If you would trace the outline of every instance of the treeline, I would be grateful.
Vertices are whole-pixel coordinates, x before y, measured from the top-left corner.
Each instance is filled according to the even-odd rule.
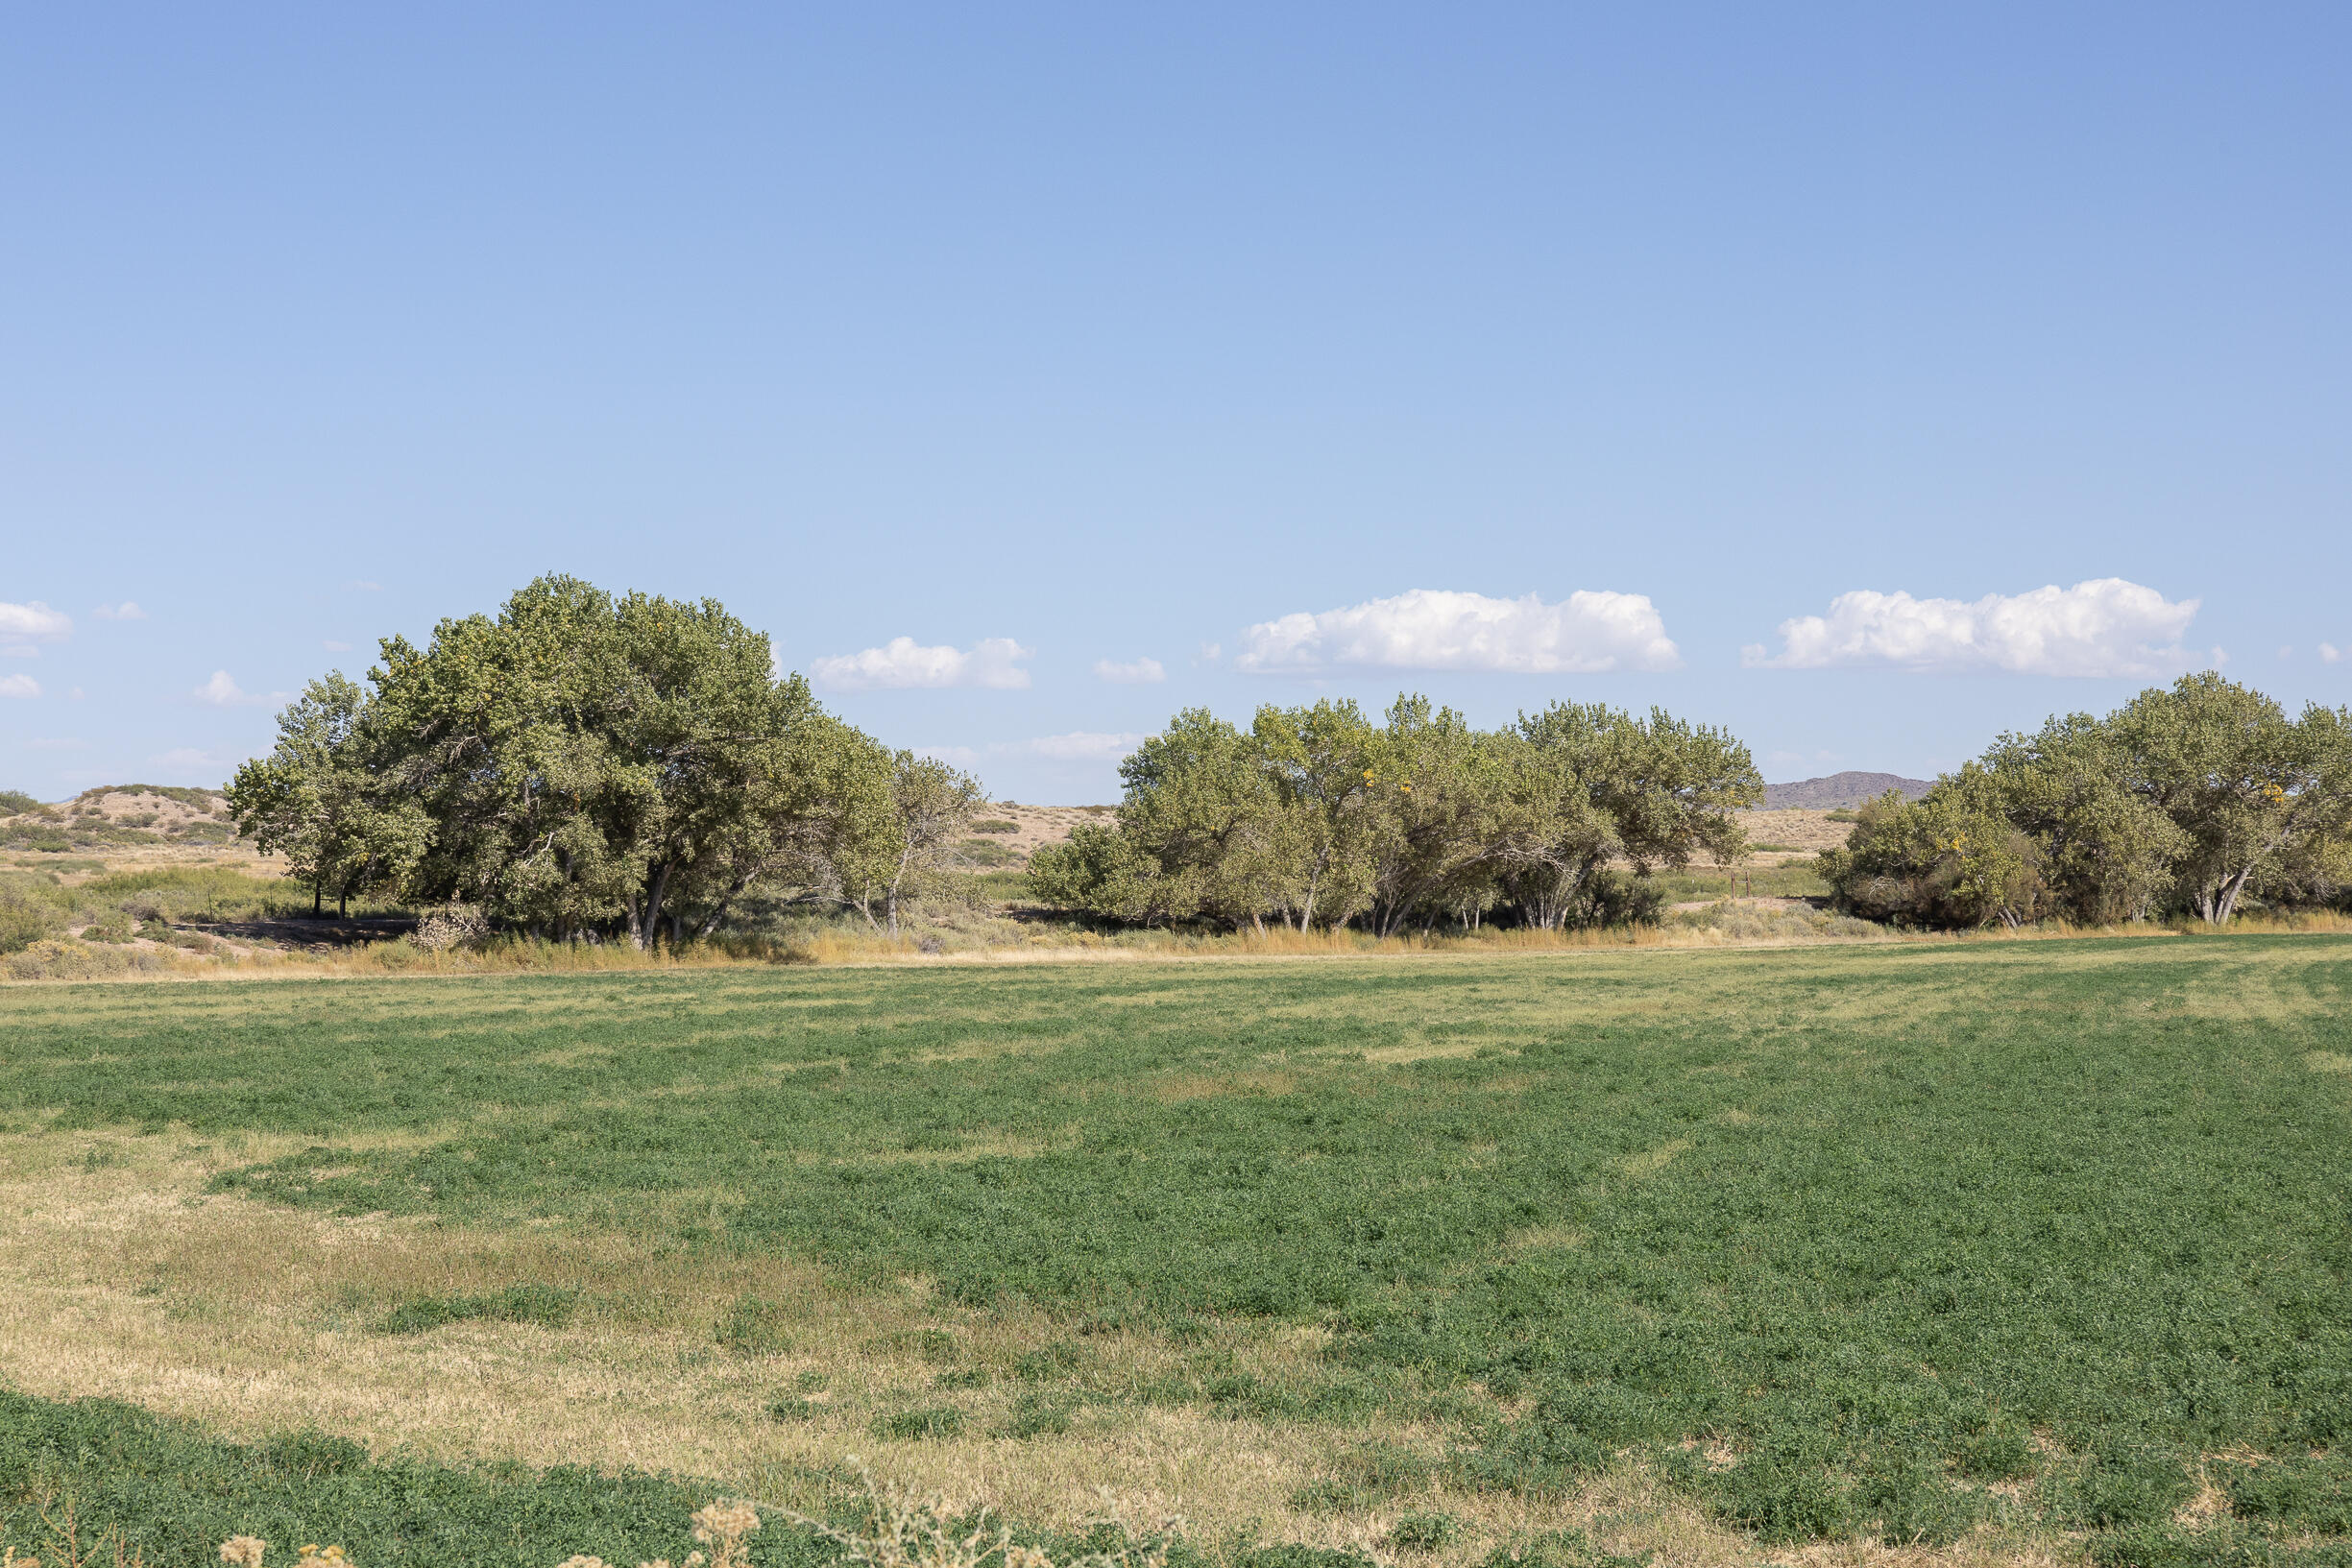
[[[1501,921],[1549,929],[1653,918],[1661,901],[1646,873],[1706,854],[1730,859],[1744,848],[1744,833],[1728,812],[1761,801],[1763,784],[1746,747],[1728,734],[1653,712],[1644,719],[1604,707],[1559,703],[1501,730],[1480,731],[1421,696],[1401,696],[1376,723],[1350,701],[1260,710],[1247,730],[1198,710],[1181,712],[1121,764],[1125,792],[1117,826],[1079,826],[1067,843],[1041,848],[1031,858],[1031,886],[1042,900],[1128,923],[1205,922],[1227,928],[1335,928],[1354,922],[1375,934]]]
[[[2095,925],[2189,915],[2219,926],[2254,902],[2271,907],[2342,904],[2352,889],[2352,711],[2311,706],[2296,719],[2258,691],[2207,673],[2184,677],[2169,689],[2151,689],[2102,719],[2080,713],[2051,720],[2035,735],[2008,735],[1914,804],[1893,794],[1862,808],[1847,847],[1822,856],[1821,871],[1844,912],[1921,927],[2020,926],[2052,917]]]
[[[711,934],[750,888],[850,907],[895,932],[903,906],[937,884],[982,793],[976,782],[940,762],[885,747],[821,709],[799,675],[776,676],[769,642],[710,600],[688,604],[635,592],[617,598],[574,578],[546,576],[515,594],[497,615],[442,621],[424,649],[389,638],[366,688],[337,673],[314,683],[280,717],[274,753],[241,767],[227,793],[241,831],[314,887],[314,905],[366,894],[414,903],[468,902],[502,923],[557,940],[606,932],[643,946]]]

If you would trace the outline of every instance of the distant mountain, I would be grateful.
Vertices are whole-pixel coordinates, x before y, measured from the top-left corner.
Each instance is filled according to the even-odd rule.
[[[1902,792],[1906,798],[1917,800],[1930,789],[1930,782],[1874,772],[1843,772],[1831,776],[1766,786],[1764,809],[1800,808],[1817,809],[1856,807],[1892,789]]]

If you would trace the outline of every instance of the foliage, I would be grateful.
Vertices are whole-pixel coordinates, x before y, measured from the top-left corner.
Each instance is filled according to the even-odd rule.
[[[2049,1517],[2119,1532],[2169,1506],[2204,1454],[2261,1457],[2243,1486],[2284,1518],[2325,1519],[2341,1469],[2286,1470],[2352,1442],[2351,1103],[2336,1063],[2352,1058],[2352,939],[2152,937],[2088,943],[1928,944],[1697,956],[1348,963],[618,974],[403,985],[360,980],[113,989],[74,999],[0,994],[0,1065],[17,1103],[69,1125],[148,1125],[315,1140],[320,1146],[232,1171],[226,1189],[317,1211],[620,1227],[651,1245],[785,1253],[878,1285],[920,1275],[963,1308],[1002,1302],[1192,1343],[1203,1318],[1318,1324],[1332,1345],[1289,1380],[1249,1373],[1200,1344],[1154,1388],[1098,1390],[1074,1349],[1012,1366],[1047,1424],[1081,1396],[1141,1399],[1291,1422],[1413,1418],[1439,1394],[1463,1402],[1444,1473],[1455,1485],[1545,1494],[1631,1451],[1723,1514],[1770,1534],[1857,1533],[1886,1520],[1929,1540],[1967,1527],[1989,1481],[2030,1475]],[[1386,1485],[1403,1461],[1373,1455],[1333,1478],[1353,1490]]]
[[[337,672],[316,683],[280,716],[277,750],[243,767],[228,792],[240,827],[266,851],[287,854],[295,876],[344,897],[377,888],[412,902],[474,905],[495,921],[559,938],[617,933],[640,949],[715,933],[736,901],[757,886],[886,914],[932,890],[981,795],[969,779],[903,754],[894,757],[820,709],[799,676],[776,677],[768,642],[709,599],[691,604],[636,592],[615,597],[575,579],[550,575],[515,593],[497,615],[444,620],[424,648],[389,638],[365,690]]]
[[[36,810],[42,804],[36,798],[23,792],[14,790],[0,790],[0,815],[11,815]]]
[[[367,760],[368,738],[359,732],[368,701],[357,685],[337,671],[309,684],[303,695],[279,716],[279,739],[270,757],[243,762],[226,793],[239,832],[265,854],[284,853],[294,879],[311,884],[315,911],[330,882],[345,913],[352,894],[402,886],[411,879],[426,848],[427,818],[422,804],[404,793],[383,788]]]
[[[65,912],[56,901],[28,888],[0,885],[0,955],[17,953],[64,929]]]
[[[1627,861],[1638,880],[1704,855],[1735,857],[1743,840],[1730,810],[1759,799],[1762,785],[1745,748],[1723,732],[1688,725],[1658,711],[1641,719],[1604,707],[1557,704],[1503,732],[1476,732],[1456,712],[1408,694],[1374,724],[1350,701],[1259,710],[1247,733],[1198,709],[1177,714],[1121,765],[1126,790],[1117,827],[1084,826],[1031,857],[1031,887],[1041,899],[1127,923],[1206,921],[1230,929],[1335,929],[1355,921],[1379,937],[1445,925],[1471,929],[1493,919],[1550,929],[1654,918],[1662,900],[1626,886],[1610,868]]]
[[[2295,720],[2260,693],[2207,672],[2144,693],[2103,720],[2082,714],[2051,719],[2037,736],[2005,736],[1980,760],[1943,779],[1916,804],[1893,793],[1862,808],[1847,847],[1823,855],[1819,867],[1841,907],[1873,918],[1941,928],[2021,923],[2054,914],[2085,925],[2140,920],[2175,911],[2223,925],[2249,896],[2279,905],[2335,903],[2352,888],[2352,712],[2311,706]]]

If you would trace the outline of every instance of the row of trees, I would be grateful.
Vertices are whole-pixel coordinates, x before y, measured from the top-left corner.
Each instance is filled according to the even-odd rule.
[[[2292,719],[2269,697],[2209,672],[2147,692],[2102,719],[2080,713],[2050,720],[2037,735],[2004,735],[1981,759],[1946,777],[1916,804],[1892,795],[1864,808],[1845,849],[1823,856],[1821,869],[1841,907],[1868,918],[1934,927],[2016,926],[2052,917],[2097,925],[2189,913],[2216,925],[2228,922],[2249,898],[2273,905],[2340,903],[2352,888],[2352,711],[2311,706]]]
[[[749,888],[846,905],[895,934],[904,905],[935,880],[983,796],[976,782],[938,761],[886,749],[820,708],[800,676],[776,677],[768,641],[709,600],[690,604],[634,592],[618,599],[575,579],[549,575],[518,591],[497,615],[442,621],[425,649],[387,639],[368,690],[338,673],[314,683],[281,716],[274,753],[241,766],[227,794],[241,832],[340,904],[358,894],[477,904],[496,918],[556,938],[609,931],[642,945],[712,933]]]
[[[1400,696],[1377,723],[1348,701],[1259,710],[1247,730],[1198,710],[1182,712],[1122,763],[1125,796],[1116,827],[1087,826],[1031,856],[1031,887],[1046,901],[1133,923],[1203,920],[1226,927],[1336,928],[1353,921],[1384,937],[1409,928],[1511,920],[1549,929],[1625,919],[1656,908],[1656,894],[1612,867],[1680,866],[1700,853],[1730,859],[1745,846],[1731,810],[1759,802],[1763,784],[1745,746],[1723,731],[1694,726],[1655,710],[1644,719],[1604,707],[1559,703],[1499,731],[1482,732],[1421,696]]]

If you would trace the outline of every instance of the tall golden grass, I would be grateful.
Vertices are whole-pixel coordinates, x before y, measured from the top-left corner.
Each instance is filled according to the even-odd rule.
[[[1065,927],[1013,940],[965,941],[956,946],[845,928],[783,940],[739,937],[641,950],[622,943],[563,943],[510,936],[430,952],[399,938],[330,952],[226,948],[207,956],[151,947],[110,951],[68,940],[43,942],[0,963],[0,982],[594,973],[790,965],[853,966],[1236,958],[1519,954],[1597,951],[1756,948],[1869,943],[1943,944],[2172,936],[2225,940],[2233,937],[2352,932],[2352,914],[2330,909],[2244,914],[2223,929],[2190,920],[2092,926],[2053,920],[2013,930],[1998,928],[1957,932],[1905,930],[1848,918],[1728,901],[1654,926],[1550,931],[1519,928],[1376,936],[1351,929],[1303,931],[1282,927],[1230,933],[1151,930],[1109,932]]]

